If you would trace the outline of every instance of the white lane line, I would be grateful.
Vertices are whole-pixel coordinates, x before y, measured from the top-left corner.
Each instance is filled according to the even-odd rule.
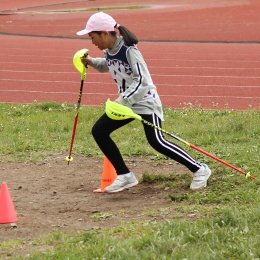
[[[256,76],[243,76],[245,75],[239,76],[221,75],[199,75],[181,74],[155,74],[151,73],[151,76],[156,77],[169,77],[173,78],[176,77],[195,78],[214,78],[233,79],[260,79],[260,77]],[[53,72],[35,71],[6,71],[0,70],[0,72],[8,72],[17,73],[15,72],[26,73],[51,74],[55,75],[56,74],[76,74],[76,72]],[[103,74],[97,73],[88,73],[88,75],[99,75],[101,76]],[[3,80],[8,80],[6,79],[0,79]]]
[[[32,82],[49,83],[62,83],[66,84],[77,83],[78,85],[79,81],[74,81],[68,80],[64,81],[54,80],[32,80],[34,79],[30,80],[16,79],[12,78],[10,79],[6,78],[8,79],[0,79],[0,81],[8,81],[25,82]],[[110,82],[97,82],[93,81],[91,82],[87,81],[87,84],[95,84],[110,85],[114,85],[116,84],[112,82],[108,83]]]
[[[234,88],[260,88],[260,85],[241,85],[243,86],[235,85],[221,85],[207,84],[201,85],[203,84],[168,84],[160,83],[155,85],[158,87],[165,87],[163,86],[169,87],[173,87],[171,88],[178,87],[195,87],[193,88],[202,87],[211,87]],[[68,81],[46,80],[29,80],[15,79],[11,78],[13,79],[0,79],[0,81],[6,81],[25,82],[31,82],[50,83],[54,83],[73,84],[78,84],[78,81]],[[102,85],[111,85],[115,86],[114,82],[108,82],[92,81],[88,81],[85,83],[89,84]]]
[[[242,96],[244,97],[238,96],[228,96],[230,95],[224,96],[205,96],[179,95],[166,95],[164,94],[159,96],[164,97],[184,97],[209,98],[225,98],[244,99],[260,99],[260,97]],[[13,92],[28,93],[32,93],[51,94],[75,94],[75,95],[79,92],[75,92],[51,91],[40,91],[34,90],[16,90],[12,89],[14,90],[0,90],[0,92]],[[117,96],[117,94],[100,92],[83,92],[84,95],[110,95]]]
[[[171,66],[157,66],[149,65],[149,68],[160,69],[205,69],[224,70],[244,70],[248,69],[255,70],[260,69],[260,67],[225,67],[201,66],[195,66],[197,67],[191,66],[183,66],[179,65]],[[43,63],[35,62],[22,62],[6,61],[4,62],[0,61],[0,64],[7,64],[24,65],[43,65]],[[71,67],[73,66],[72,64],[56,63],[48,63],[48,67],[53,66]],[[97,72],[97,73],[101,74],[98,72]]]
[[[245,62],[260,63],[260,60],[253,59],[244,60],[246,59],[199,59],[195,57],[193,58],[195,59],[189,59],[177,58],[171,57],[173,58],[147,58],[144,60],[149,61],[174,61],[174,62],[178,61],[182,61],[203,62],[237,62],[241,63]],[[63,56],[57,55],[59,56],[54,55],[50,56],[48,55],[44,55],[43,57],[36,54],[34,55],[14,54],[15,55],[9,54],[1,54],[0,52],[0,57],[4,57],[4,59],[8,58],[9,57],[13,57],[17,58],[20,57],[24,57],[27,59],[31,58],[35,58],[40,59],[38,58],[45,59],[57,59],[61,60],[62,59],[67,60],[71,60],[71,57],[67,56]]]

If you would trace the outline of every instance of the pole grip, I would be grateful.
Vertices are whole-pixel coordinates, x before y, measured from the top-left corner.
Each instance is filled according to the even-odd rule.
[[[80,107],[80,105],[83,91],[84,79],[81,80],[80,90],[77,103],[77,111]]]

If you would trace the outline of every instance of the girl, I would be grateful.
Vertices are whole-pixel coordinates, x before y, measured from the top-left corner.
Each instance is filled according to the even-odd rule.
[[[136,45],[138,41],[137,37],[125,27],[119,24],[109,15],[103,12],[99,12],[92,15],[87,22],[86,28],[76,34],[81,35],[88,34],[95,46],[104,51],[105,58],[93,58],[89,56],[81,60],[86,67],[88,64],[100,72],[105,72],[109,71],[118,88],[119,96],[115,101],[129,107],[143,118],[155,125],[160,127],[163,120],[163,111],[161,102],[145,62],[141,54]],[[113,183],[104,190],[108,193],[118,192],[131,187],[137,185],[138,181],[135,176],[127,167],[117,146],[111,138],[110,135],[113,131],[131,122],[134,119],[118,120],[112,120],[104,113],[94,125],[92,129],[93,137],[104,154],[111,162],[117,172],[117,177]],[[180,147],[173,143],[166,140],[160,131],[143,124],[144,129],[147,140],[154,149],[162,154],[167,156],[187,167],[193,174],[193,179],[190,188],[194,190],[206,187],[211,171],[206,164],[201,164],[195,160]],[[119,35],[117,33],[118,29]]]

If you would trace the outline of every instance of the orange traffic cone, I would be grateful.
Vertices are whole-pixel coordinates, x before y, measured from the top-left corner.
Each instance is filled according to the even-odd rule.
[[[117,176],[115,168],[113,166],[107,157],[104,157],[104,163],[103,170],[101,178],[101,187],[93,191],[96,192],[104,192],[104,190],[107,186],[111,185],[116,178]]]
[[[3,182],[0,189],[0,224],[15,223],[17,220],[17,218],[15,210],[6,182]]]

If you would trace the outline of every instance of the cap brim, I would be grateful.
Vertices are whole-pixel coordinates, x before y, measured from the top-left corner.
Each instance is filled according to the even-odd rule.
[[[82,30],[76,33],[78,36],[82,36],[87,34],[91,31],[85,29],[83,30]]]

